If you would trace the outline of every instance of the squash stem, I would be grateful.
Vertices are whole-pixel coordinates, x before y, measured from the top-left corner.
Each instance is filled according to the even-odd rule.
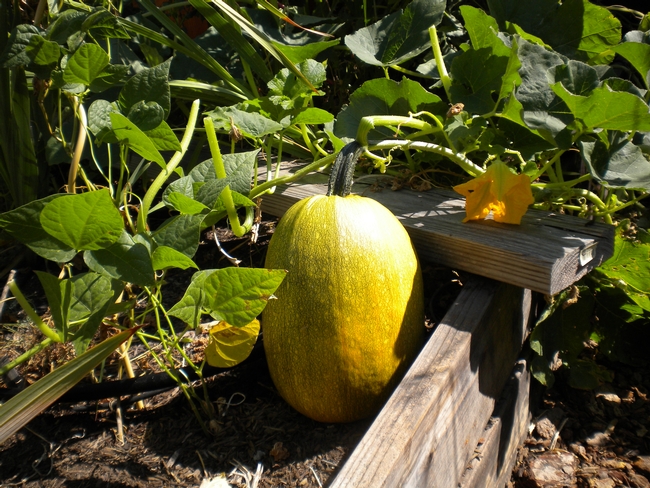
[[[350,194],[351,190],[354,171],[358,158],[364,151],[364,146],[357,141],[353,141],[342,148],[335,161],[330,174],[327,196],[334,195],[344,197]]]
[[[212,157],[216,175],[219,180],[227,177],[223,160],[217,139],[213,122],[211,117],[204,117],[204,125]],[[247,233],[247,229],[240,224],[231,191],[228,184],[222,191],[221,195],[226,209],[233,233],[238,237],[242,237]]]

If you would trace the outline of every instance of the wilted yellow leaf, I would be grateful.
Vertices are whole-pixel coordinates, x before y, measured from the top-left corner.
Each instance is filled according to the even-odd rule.
[[[256,342],[260,329],[260,325],[259,321],[255,319],[244,327],[234,327],[224,321],[223,320],[209,330],[209,343],[205,350],[206,360],[212,366],[225,368],[235,366],[247,358],[250,354]]]
[[[513,224],[519,224],[529,205],[534,203],[529,177],[524,174],[514,174],[504,162],[496,161],[490,165],[484,174],[466,183],[455,186],[454,190],[466,197],[466,216],[463,221],[485,219],[491,211],[495,221]]]

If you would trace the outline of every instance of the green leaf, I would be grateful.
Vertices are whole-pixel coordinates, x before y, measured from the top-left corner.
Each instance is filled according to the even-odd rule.
[[[69,39],[78,37],[81,32],[81,27],[84,21],[89,15],[87,12],[73,9],[66,9],[55,17],[53,22],[47,27],[47,38],[52,41],[56,42],[61,45],[68,43]]]
[[[604,383],[611,382],[614,378],[613,373],[604,366],[596,363],[594,360],[576,359],[570,363],[569,385],[574,388],[586,390],[592,390]]]
[[[119,95],[119,105],[123,113],[128,113],[137,102],[156,102],[163,108],[165,120],[169,114],[171,103],[171,99],[169,85],[169,71],[171,63],[171,58],[166,61],[152,68],[145,69],[139,72],[126,82]]]
[[[560,54],[585,62],[591,59],[598,59],[600,54],[605,52],[621,40],[621,24],[608,9],[590,3],[588,0],[565,0],[559,4],[558,0],[488,0],[490,11],[504,30],[506,21],[517,24],[527,32],[541,38]]]
[[[158,126],[153,129],[146,131],[145,134],[159,151],[181,151],[182,149],[177,136],[166,122],[162,121]]]
[[[69,314],[74,286],[73,281],[66,279],[60,280],[55,276],[48,273],[35,270],[37,275],[45,293],[55,327],[63,342],[68,342],[68,328]]]
[[[308,107],[297,114],[292,120],[292,124],[305,124],[318,125],[323,124],[334,121],[334,115],[325,110],[313,107]]]
[[[123,65],[108,65],[100,72],[90,84],[89,87],[90,91],[97,93],[101,92],[118,84],[126,76],[129,71],[129,66]]]
[[[154,129],[160,125],[163,122],[165,114],[163,109],[157,102],[153,101],[146,102],[141,100],[132,105],[127,115],[128,119],[144,132]]]
[[[205,296],[204,288],[203,288],[206,278],[215,270],[204,270],[194,274],[189,285],[180,301],[175,304],[168,312],[169,315],[179,318],[189,326],[193,328],[197,327],[200,321],[201,313]]]
[[[41,35],[43,31],[37,27],[30,24],[19,24],[12,30],[11,35],[7,42],[5,49],[0,57],[0,63],[3,68],[11,69],[20,66],[26,66],[30,64],[32,60],[27,52],[27,48],[30,44],[32,38]]]
[[[646,293],[650,293],[650,244],[637,242],[624,238],[617,234],[615,238],[615,246],[613,256],[597,269],[613,280],[620,280],[642,292]]]
[[[153,266],[154,270],[162,270],[170,268],[174,268],[187,269],[191,267],[198,269],[198,267],[190,258],[170,247],[164,246],[158,246],[154,251],[152,255]]]
[[[252,113],[244,111],[234,107],[218,107],[209,114],[212,118],[214,122],[215,128],[230,131],[232,122],[237,127],[244,136],[252,138],[261,138],[269,134],[273,134],[282,131],[285,126],[268,118],[258,113]]]
[[[113,203],[108,189],[79,194],[62,196],[47,203],[40,213],[40,223],[47,233],[69,246],[77,250],[96,250],[106,248],[115,242],[123,232],[124,224],[121,215]]]
[[[59,45],[55,42],[49,41],[39,35],[33,35],[30,39],[28,44],[25,49],[28,56],[35,64],[47,66],[48,65],[56,64],[59,60],[61,53]]]
[[[105,307],[106,303],[111,301],[115,293],[111,280],[102,274],[90,271],[73,276],[70,280],[74,285],[72,295],[69,318],[71,322],[79,322],[87,319],[96,312],[100,311]]]
[[[95,44],[83,44],[68,60],[63,73],[63,80],[67,83],[77,83],[89,86],[109,64],[109,56],[102,48]]]
[[[589,96],[572,95],[562,84],[555,83],[552,87],[553,91],[563,100],[575,117],[583,121],[589,129],[599,128],[624,131],[638,130],[643,131],[650,131],[650,114],[648,106],[641,97],[625,92],[616,92],[605,86],[593,90]]]
[[[166,200],[173,208],[183,214],[193,215],[200,214],[209,209],[207,206],[182,193],[173,191],[167,195]]]
[[[573,116],[563,100],[556,95],[551,88],[549,78],[549,73],[552,69],[565,64],[565,59],[558,54],[523,39],[518,39],[518,55],[521,65],[519,72],[521,83],[515,91],[515,96],[522,108],[521,117],[527,126],[535,130],[547,140],[561,147],[567,146],[571,144],[570,135],[568,141],[562,138],[566,133],[566,126],[573,121]]]
[[[218,269],[206,277],[204,285],[205,297],[205,306],[210,310],[210,314],[217,320],[223,320],[236,327],[241,327],[251,322],[265,307],[268,300],[273,298],[273,294],[286,275],[286,270],[274,270],[247,268],[231,268]]]
[[[163,168],[165,168],[165,161],[153,142],[134,124],[128,118],[117,112],[110,112],[109,115],[113,132],[120,143],[125,145],[144,158],[157,163]]]
[[[579,141],[580,153],[592,176],[602,185],[615,188],[620,187],[631,189],[641,189],[650,192],[650,163],[639,147],[628,141],[625,136],[621,134],[609,147],[603,142],[599,140],[594,142]]]
[[[47,233],[40,222],[40,215],[44,207],[55,198],[59,198],[64,195],[56,194],[40,200],[33,201],[18,208],[0,215],[0,226],[13,237],[27,246],[38,255],[46,259],[57,262],[68,262],[78,253],[75,249]]]
[[[153,234],[153,238],[158,246],[168,246],[180,252],[190,258],[194,256],[198,247],[200,238],[200,228],[204,215],[178,215],[169,219],[158,228]]]
[[[260,329],[260,324],[258,320],[254,320],[242,327],[234,327],[224,321],[220,322],[209,330],[209,343],[205,350],[205,357],[208,364],[215,367],[226,368],[233,367],[240,363],[248,357],[252,351],[258,337]]]
[[[109,338],[76,358],[70,361],[30,386],[0,406],[0,444],[4,443],[8,438],[22,428],[31,420],[51,405],[105,359],[124,342],[138,330],[134,328],[122,332]]]
[[[351,95],[349,106],[345,107],[337,116],[333,131],[337,137],[355,139],[360,121],[364,116],[377,115],[398,115],[407,116],[411,113],[427,110],[433,112],[446,112],[448,108],[438,96],[427,91],[417,82],[404,78],[401,82],[397,82],[383,78],[378,78],[366,82]],[[382,128],[370,132],[369,137],[373,139],[391,138],[395,134],[390,129]]]
[[[84,252],[84,261],[91,270],[109,277],[125,282],[143,286],[151,286],[154,282],[154,272],[151,257],[146,247],[142,244],[134,242],[133,238],[124,230],[119,239],[108,248]]]
[[[635,42],[625,42],[613,47],[612,50],[626,59],[638,72],[641,76],[646,88],[650,88],[650,44]]]
[[[302,45],[291,45],[283,44],[278,42],[272,41],[272,45],[279,51],[283,53],[289,60],[296,64],[303,62],[309,59],[313,59],[319,54],[329,48],[339,44],[340,40],[338,39],[326,41],[314,42]]]
[[[119,113],[119,109],[114,101],[113,103],[101,99],[97,99],[91,104],[88,110],[88,128],[97,138],[98,142],[114,143],[118,143],[118,140],[112,130],[112,125],[110,115],[112,113]]]
[[[413,0],[403,12],[401,9],[375,23],[363,28],[352,34],[346,36],[344,41],[353,54],[365,63],[376,66],[388,66],[395,65],[412,58],[430,48],[429,28],[440,23],[446,4],[445,0]]]
[[[108,314],[109,309],[114,303],[122,292],[122,288],[103,275],[93,272],[86,272],[73,277],[69,280],[74,283],[72,303],[70,309],[70,321],[84,321],[82,325],[75,331],[72,342],[77,354],[85,352],[89,344],[103,320]]]
[[[237,208],[242,207],[254,207],[257,205],[253,201],[238,192],[232,191],[231,194],[234,203]],[[213,211],[217,214],[226,214],[226,207],[221,196],[216,202],[213,207]]]
[[[130,39],[130,37],[123,27],[121,27],[115,15],[103,8],[97,8],[94,12],[89,15],[83,22],[81,26],[81,31],[86,32],[91,32],[94,38],[107,38]]]

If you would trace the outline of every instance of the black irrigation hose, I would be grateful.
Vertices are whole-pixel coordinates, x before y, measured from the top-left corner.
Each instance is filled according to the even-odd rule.
[[[140,400],[168,390],[179,385],[167,372],[148,374],[138,377],[93,384],[79,384],[75,386],[59,398],[56,402],[75,403],[85,401],[94,401],[104,399],[132,396],[122,402],[133,403]],[[199,379],[196,374],[189,366],[176,370],[179,376],[190,382]],[[20,393],[24,388],[2,388],[0,392],[0,400],[5,401]],[[263,356],[262,340],[258,340],[249,356],[244,362],[260,358]],[[202,371],[202,377],[207,378],[231,369],[214,367],[206,365]],[[147,395],[138,398],[138,395]],[[6,376],[10,375],[11,371]]]

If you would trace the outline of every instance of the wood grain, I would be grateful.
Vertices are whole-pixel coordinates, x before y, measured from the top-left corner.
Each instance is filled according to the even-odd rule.
[[[462,223],[464,216],[464,200],[449,190],[432,190],[425,192],[383,190],[379,192],[371,192],[371,177],[353,186],[353,192],[373,198],[389,208],[402,222],[409,233],[421,259],[438,263],[451,268],[466,271],[549,295],[555,294],[572,284],[613,254],[614,227],[601,223],[590,223],[584,219],[532,209],[525,215],[521,225],[502,224],[490,220]],[[280,217],[292,204],[305,197],[326,192],[328,176],[321,174],[311,174],[296,183],[276,188],[275,194],[263,196],[262,211]],[[289,165],[284,174],[295,171],[296,167]]]
[[[462,478],[460,484],[460,488],[503,488],[511,476],[511,472],[515,462],[518,448],[526,438],[531,417],[529,402],[530,385],[531,377],[526,359],[518,360],[492,416],[481,437],[482,441],[475,450]]]
[[[456,486],[494,408],[526,335],[531,306],[531,291],[474,276],[437,327],[422,351],[368,431],[329,486],[333,488],[394,487],[404,488],[411,487],[446,488]]]

